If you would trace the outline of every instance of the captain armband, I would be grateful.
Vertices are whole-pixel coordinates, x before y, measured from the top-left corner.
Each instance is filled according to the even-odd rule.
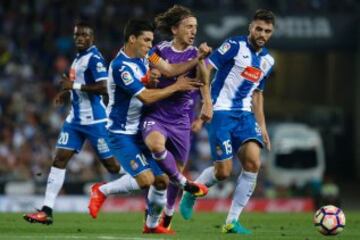
[[[155,52],[151,54],[148,58],[149,62],[153,64],[154,65],[158,64],[160,60],[160,56],[156,53]]]

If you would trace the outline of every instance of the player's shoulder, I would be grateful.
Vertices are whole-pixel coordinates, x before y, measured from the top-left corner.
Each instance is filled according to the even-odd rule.
[[[136,64],[130,59],[121,51],[120,51],[118,55],[112,60],[111,64],[111,68],[114,70],[122,72],[127,71],[131,73],[133,72],[132,68],[136,68]]]
[[[126,60],[126,59],[120,52],[111,62],[111,67],[113,70],[116,69],[122,69],[124,65],[124,63]]]
[[[226,42],[232,45],[238,45],[243,42],[247,43],[246,42],[246,36],[241,35],[239,36],[233,36],[226,39],[225,42]]]
[[[159,49],[161,51],[167,48],[170,48],[172,44],[172,42],[170,41],[163,41],[159,42],[159,43],[155,45],[155,48]]]
[[[90,57],[95,59],[102,60],[104,59],[99,49],[94,45],[88,49],[89,54],[90,52]]]

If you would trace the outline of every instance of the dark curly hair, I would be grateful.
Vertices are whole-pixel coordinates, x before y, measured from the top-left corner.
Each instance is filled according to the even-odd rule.
[[[174,6],[166,11],[166,12],[162,13],[155,17],[155,25],[157,29],[158,30],[162,33],[170,35],[172,35],[171,27],[178,25],[183,19],[190,17],[195,17],[195,16],[190,9],[180,5],[174,5]]]

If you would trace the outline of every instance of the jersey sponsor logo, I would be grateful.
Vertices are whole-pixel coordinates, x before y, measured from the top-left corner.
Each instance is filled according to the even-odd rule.
[[[125,71],[121,73],[121,78],[123,81],[125,85],[129,85],[130,84],[134,81],[130,73],[131,72]]]
[[[76,72],[74,68],[71,68],[69,72],[69,78],[71,81],[75,81],[76,76]]]
[[[104,65],[102,64],[104,63],[98,62],[96,66],[97,73],[98,72],[106,72],[106,69]]]
[[[250,81],[255,83],[259,81],[261,76],[261,70],[255,67],[249,66],[247,66],[243,71],[241,74],[242,77]]]
[[[219,47],[218,51],[223,55],[227,52],[228,52],[228,51],[231,47],[230,43],[226,42],[224,43]]]

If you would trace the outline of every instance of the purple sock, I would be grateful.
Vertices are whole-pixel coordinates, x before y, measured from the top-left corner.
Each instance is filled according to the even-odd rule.
[[[174,209],[177,196],[178,196],[179,191],[179,187],[176,185],[172,183],[171,182],[168,186],[167,191],[167,203],[166,208],[170,210]]]
[[[171,152],[165,150],[162,152],[156,153],[152,153],[153,158],[154,158],[159,165],[160,168],[169,176],[170,180],[174,181],[179,184],[184,185],[186,181],[186,179],[184,180],[185,177],[180,173],[177,167],[176,162]]]
[[[146,205],[145,206],[145,221],[146,221],[149,209],[148,195],[149,189],[150,188],[147,188],[142,190],[142,195],[144,196]]]

